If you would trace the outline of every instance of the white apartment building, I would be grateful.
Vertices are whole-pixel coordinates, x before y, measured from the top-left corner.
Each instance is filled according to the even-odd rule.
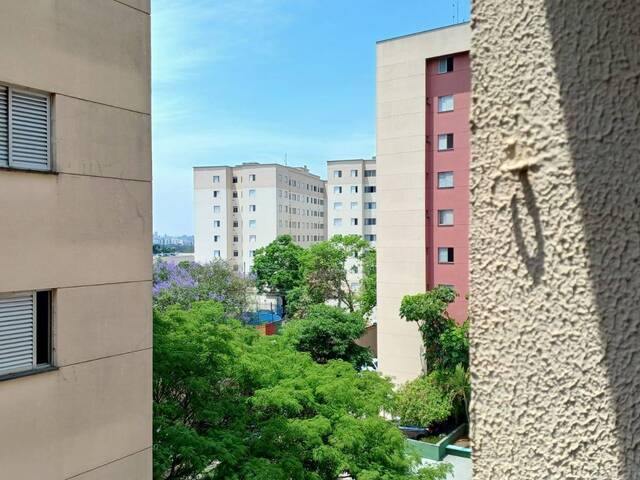
[[[334,235],[358,235],[375,245],[376,237],[377,210],[376,195],[376,162],[375,158],[368,159],[333,160],[327,162],[327,210],[328,214],[327,227],[329,239]]]
[[[377,209],[376,196],[376,159],[364,159],[332,160],[327,162],[327,222],[328,238],[337,235],[356,235],[360,236],[375,246],[376,238]],[[347,264],[348,273],[347,279],[352,290],[358,290],[362,278],[361,265],[359,261],[352,259]]]
[[[325,181],[308,171],[307,167],[291,167],[275,164],[244,163],[237,166],[222,166],[194,167],[195,221],[195,261],[205,263],[217,259],[230,261],[235,270],[245,273],[251,272],[255,250],[267,245],[280,235],[290,234],[295,242],[304,247],[327,238],[327,228],[325,214],[326,202]]]

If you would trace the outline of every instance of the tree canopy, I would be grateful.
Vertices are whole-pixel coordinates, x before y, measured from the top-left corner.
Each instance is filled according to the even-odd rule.
[[[226,317],[223,306],[215,302],[194,303],[188,310],[175,307],[156,311],[154,326],[154,478],[165,480],[189,479],[274,480],[334,480],[345,473],[360,480],[443,480],[446,475],[447,466],[417,468],[416,458],[406,455],[404,436],[394,425],[379,416],[379,411],[390,408],[393,392],[390,381],[373,372],[358,371],[349,363],[339,360],[331,360],[323,364],[315,362],[309,354],[293,350],[284,336],[260,337],[253,331]]]
[[[304,249],[293,242],[291,235],[281,235],[265,247],[256,250],[254,257],[253,270],[255,277],[256,286],[260,292],[280,295],[285,302],[287,292],[299,286],[302,280],[301,259]]]
[[[358,369],[372,364],[372,355],[370,350],[357,344],[356,341],[365,333],[366,323],[362,315],[356,312],[348,312],[340,308],[320,304],[311,306],[308,313],[302,318],[291,321],[286,326],[283,334],[297,350],[310,353],[313,360],[319,363],[326,363],[331,360],[340,359],[348,362]]]

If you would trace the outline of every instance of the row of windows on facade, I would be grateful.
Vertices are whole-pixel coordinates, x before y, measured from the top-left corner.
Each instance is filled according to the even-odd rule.
[[[293,179],[289,179],[288,176],[284,176],[285,183],[290,186],[302,188],[304,189],[306,187],[307,190],[316,192],[320,193],[324,193],[324,188],[297,180]],[[243,183],[243,176],[232,176],[232,184]],[[213,183],[220,183],[221,179],[220,175],[215,175],[211,177]],[[249,181],[255,182],[257,178],[257,174],[248,174]],[[278,180],[281,181],[283,180],[283,176],[280,174],[278,174]]]
[[[306,203],[320,205],[324,205],[324,200],[320,198],[315,197],[305,196],[291,192],[280,190],[278,190],[279,194],[279,197],[283,197],[285,198],[303,203],[303,199],[306,199]],[[256,198],[256,189],[248,189],[248,198]],[[221,190],[213,190],[213,198],[221,198]],[[238,192],[233,190],[232,194],[232,198],[238,198]]]
[[[322,229],[324,229],[324,223],[307,222],[293,221],[289,220],[284,222],[285,226],[292,228]],[[248,221],[248,228],[257,228],[257,221],[252,219]],[[214,228],[222,228],[222,220],[214,220],[213,223]],[[234,220],[232,224],[234,228],[239,228],[239,221]],[[278,225],[282,226],[282,220],[280,220]]]
[[[376,171],[375,169],[371,169],[369,170],[365,169],[364,172],[364,177],[376,177]],[[333,173],[334,178],[342,178],[343,174],[343,170],[334,170]],[[350,170],[350,176],[355,178],[359,176],[359,170],[355,169],[351,169],[353,170]]]
[[[376,191],[376,186],[365,186],[364,188],[364,192],[367,193],[375,193]],[[343,186],[334,186],[333,189],[333,193],[336,194],[342,194],[343,192]],[[355,194],[359,193],[359,188],[357,185],[353,185],[351,186],[350,187],[350,193]]]
[[[377,207],[377,203],[375,202],[366,202],[364,203],[365,209],[369,210],[378,208]],[[343,206],[343,202],[334,202],[333,206],[334,210],[341,210]],[[358,202],[351,202],[350,204],[350,208],[352,209],[356,209],[360,206]]]
[[[378,223],[377,222],[376,218],[364,218],[364,225],[375,225]],[[343,219],[341,218],[334,218],[333,223],[333,225],[339,227],[343,225]],[[350,221],[350,225],[355,226],[359,225],[359,219],[357,218],[351,218]]]

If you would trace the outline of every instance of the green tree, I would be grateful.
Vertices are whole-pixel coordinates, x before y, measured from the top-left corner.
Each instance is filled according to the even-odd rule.
[[[357,309],[358,297],[347,278],[348,268],[361,268],[362,259],[366,257],[371,248],[368,242],[356,235],[335,235],[329,240],[314,244],[305,250],[302,260],[303,279],[310,299],[312,303],[324,303],[329,300],[334,300],[339,305],[353,312]]]
[[[408,321],[417,322],[421,333],[424,347],[424,356],[428,371],[433,371],[441,368],[446,354],[441,342],[441,335],[451,328],[455,322],[447,315],[446,310],[449,304],[455,300],[455,293],[450,287],[438,287],[425,293],[403,296],[400,308],[400,316]]]
[[[464,413],[467,424],[470,424],[469,410],[470,394],[471,396],[470,375],[468,369],[461,364],[459,364],[451,371],[446,373],[440,382],[449,393],[454,404],[458,404]]]
[[[330,360],[340,359],[351,363],[354,367],[359,368],[372,364],[372,355],[370,350],[357,344],[356,341],[365,333],[366,323],[361,314],[357,312],[351,313],[337,307],[333,307],[321,304],[311,306],[308,313],[305,317],[294,320],[285,327],[283,334],[297,350],[310,353],[312,358],[319,363],[326,363]]]
[[[376,250],[373,248],[367,250],[362,257],[362,271],[363,275],[360,286],[359,300],[360,310],[365,317],[369,315],[377,304],[377,283]]]
[[[301,285],[302,280],[301,259],[304,249],[293,242],[291,235],[281,235],[265,247],[256,250],[252,269],[256,277],[256,286],[260,292],[274,294],[280,296],[286,313],[287,292]]]
[[[343,474],[366,480],[444,480],[446,473],[433,468],[418,468],[416,459],[406,454],[404,437],[394,425],[379,416],[379,412],[390,407],[393,393],[390,381],[373,372],[359,372],[348,363],[336,359],[320,365],[310,355],[292,349],[283,336],[258,337],[255,332],[226,317],[222,306],[213,302],[192,304],[190,311],[175,307],[156,312],[154,331],[154,479],[159,480],[195,479],[224,480],[334,480]]]
[[[420,377],[405,384],[400,388],[396,396],[392,410],[400,419],[401,425],[416,426],[427,428],[434,424],[447,420],[453,414],[453,404],[451,396],[439,381],[438,372]]]

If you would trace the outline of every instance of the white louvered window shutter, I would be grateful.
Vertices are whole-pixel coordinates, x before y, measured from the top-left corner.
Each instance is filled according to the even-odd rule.
[[[0,296],[0,374],[32,369],[35,365],[35,293],[28,293]]]
[[[7,87],[0,85],[0,166],[8,166],[9,156],[9,151],[8,140],[9,136],[8,131],[8,91]]]
[[[9,166],[20,168],[40,170],[46,170],[50,168],[50,95],[10,88],[9,93]]]

